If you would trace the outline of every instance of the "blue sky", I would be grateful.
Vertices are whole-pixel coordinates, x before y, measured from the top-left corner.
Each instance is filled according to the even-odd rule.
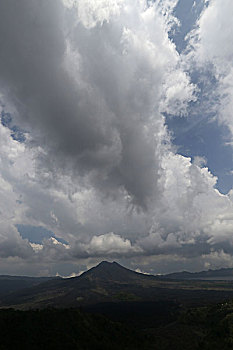
[[[196,103],[192,103],[188,112],[188,117],[171,116],[167,116],[166,121],[168,127],[172,134],[173,142],[178,148],[178,152],[183,155],[193,158],[199,156],[206,158],[206,164],[212,173],[219,178],[216,186],[219,191],[226,194],[232,187],[233,181],[232,166],[233,162],[232,155],[232,148],[229,144],[231,141],[231,134],[227,126],[219,123],[215,113],[209,113],[205,106],[211,102],[213,105],[215,101],[209,101],[211,90],[218,84],[211,72],[208,72],[206,78],[209,84],[203,84],[201,78],[202,72],[196,70],[190,74],[192,81],[197,85],[200,90],[198,93],[198,99]],[[193,0],[180,0],[174,10],[174,15],[179,19],[180,23],[179,27],[175,30],[171,31],[170,36],[176,45],[178,52],[181,53],[187,48],[188,41],[184,39],[188,33],[195,28],[198,19],[203,9],[205,1],[201,0],[195,1],[195,7]]]
[[[166,121],[169,129],[172,133],[173,137],[173,142],[177,147],[180,154],[193,158],[197,156],[204,157],[206,161],[206,164],[213,174],[219,178],[216,186],[220,192],[226,194],[232,187],[233,180],[232,167],[232,148],[229,144],[231,138],[227,127],[219,124],[213,117],[208,118],[208,115],[203,121],[203,116],[199,117],[195,115],[195,116],[187,118],[181,117],[175,118],[177,119],[167,117]]]

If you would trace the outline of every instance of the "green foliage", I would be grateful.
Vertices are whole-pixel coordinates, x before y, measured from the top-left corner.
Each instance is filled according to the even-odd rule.
[[[200,342],[199,343],[199,347],[204,350],[216,350],[220,349],[224,350],[233,349],[233,306],[232,302],[225,302],[220,304],[190,309],[183,313],[180,318],[180,323],[193,329],[193,333],[194,332],[199,335]]]

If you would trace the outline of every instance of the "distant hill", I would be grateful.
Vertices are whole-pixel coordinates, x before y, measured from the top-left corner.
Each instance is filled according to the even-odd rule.
[[[233,280],[233,269],[231,268],[224,268],[216,270],[212,270],[197,272],[193,273],[185,271],[181,272],[173,273],[168,274],[163,276],[164,278],[182,280],[194,280],[198,279],[203,280]]]
[[[43,282],[57,278],[58,277],[36,277],[20,276],[0,275],[0,297],[3,295],[14,292],[37,285]]]
[[[179,277],[160,276],[146,275],[128,269],[115,262],[111,263],[104,261],[98,265],[85,272],[81,276],[65,279],[59,278],[37,281],[29,281],[31,285],[0,296],[0,307],[12,307],[24,310],[27,309],[40,309],[48,307],[64,308],[73,307],[90,307],[90,305],[112,303],[138,303],[164,301],[174,301],[184,304],[197,304],[204,301],[220,301],[229,298],[233,298],[233,282],[225,281],[201,281],[196,278],[181,278],[187,273],[181,274],[177,274]]]

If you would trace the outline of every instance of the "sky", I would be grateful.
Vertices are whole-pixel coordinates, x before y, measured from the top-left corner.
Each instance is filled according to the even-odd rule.
[[[186,270],[196,271],[233,266],[233,82],[233,4],[231,0],[30,0],[6,0],[0,2],[0,197],[0,274],[44,276],[75,276],[103,260],[116,261],[134,270],[155,274]]]

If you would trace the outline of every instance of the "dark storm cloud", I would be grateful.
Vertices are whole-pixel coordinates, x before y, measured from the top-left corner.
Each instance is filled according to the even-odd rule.
[[[153,192],[158,166],[154,161],[155,143],[152,130],[145,130],[145,125],[150,126],[149,118],[152,111],[151,92],[141,91],[146,86],[139,79],[147,80],[146,85],[153,90],[150,70],[146,66],[147,62],[140,55],[136,58],[122,56],[121,38],[123,27],[112,28],[103,26],[90,30],[79,24],[74,29],[65,27],[65,9],[60,1],[10,0],[0,2],[1,19],[0,24],[0,84],[3,92],[15,105],[21,119],[20,123],[30,129],[34,144],[40,144],[50,156],[40,158],[40,167],[45,167],[51,171],[72,170],[74,176],[88,174],[92,184],[106,193],[113,194],[119,189],[125,189],[130,196],[133,203],[145,207],[148,198]],[[72,50],[76,50],[81,56],[80,62],[81,72],[75,79],[64,66],[67,47],[67,33],[70,34]]]

